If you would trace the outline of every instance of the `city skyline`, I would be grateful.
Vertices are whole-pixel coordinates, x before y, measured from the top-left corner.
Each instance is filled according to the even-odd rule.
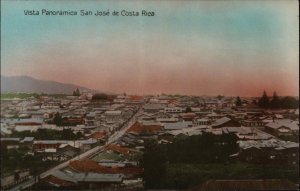
[[[297,1],[280,1],[272,2],[266,1],[253,3],[249,2],[188,2],[184,4],[179,1],[172,2],[112,3],[107,1],[82,3],[78,2],[10,2],[4,1],[2,5],[1,12],[2,21],[1,28],[1,74],[10,76],[27,75],[39,79],[70,83],[93,89],[117,93],[144,94],[177,93],[191,95],[218,95],[261,96],[263,89],[270,94],[275,91],[280,95],[298,95],[299,88],[298,41],[298,10]],[[144,9],[157,13],[154,17],[111,17],[33,16],[24,16],[24,10],[40,10],[44,8],[51,10],[117,10],[140,11]]]

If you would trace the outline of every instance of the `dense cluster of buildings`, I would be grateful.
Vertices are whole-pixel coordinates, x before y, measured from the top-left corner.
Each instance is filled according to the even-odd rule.
[[[299,151],[299,144],[288,139],[299,135],[299,109],[271,110],[264,110],[254,104],[254,98],[242,98],[242,106],[235,106],[236,98],[229,97],[161,96],[134,96],[120,95],[108,98],[94,100],[91,94],[85,93],[80,96],[68,96],[61,98],[44,97],[24,99],[1,100],[1,149],[7,149],[27,147],[33,155],[42,153],[45,160],[67,161],[61,165],[40,175],[39,181],[35,186],[39,188],[81,188],[85,189],[102,188],[109,188],[113,190],[139,189],[143,188],[143,169],[139,164],[139,159],[143,153],[145,140],[149,139],[154,140],[161,144],[171,143],[177,136],[190,136],[211,133],[216,135],[227,134],[234,134],[238,137],[239,152],[231,156],[233,161],[243,161],[257,163],[269,163],[298,165]],[[77,140],[38,140],[33,137],[10,137],[14,131],[35,131],[39,129],[52,129],[60,131],[64,129],[69,129],[75,133],[81,133],[84,138]],[[58,112],[61,115],[63,122],[61,127],[51,123]],[[1,185],[6,185],[5,178],[1,175]]]

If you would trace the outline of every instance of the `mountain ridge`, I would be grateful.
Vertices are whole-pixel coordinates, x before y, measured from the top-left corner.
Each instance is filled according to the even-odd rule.
[[[79,90],[84,91],[89,91],[93,93],[99,93],[99,91],[88,88],[74,84],[70,83],[65,83],[49,80],[45,80],[37,79],[33,77],[25,75],[17,76],[9,76],[1,75],[1,93],[12,93],[16,92],[29,93],[38,93],[59,94],[72,94],[74,90],[78,88]]]

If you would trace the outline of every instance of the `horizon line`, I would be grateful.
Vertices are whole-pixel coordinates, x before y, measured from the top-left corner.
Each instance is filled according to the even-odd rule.
[[[150,96],[163,95],[171,95],[176,96],[174,95],[187,96],[196,96],[203,97],[201,96],[214,97],[218,96],[233,97],[261,97],[265,89],[262,89],[260,95],[241,95],[241,96],[237,94],[235,95],[227,95],[222,93],[212,94],[188,94],[176,92],[170,93],[172,92],[167,92],[147,93],[142,93],[118,92],[114,92],[96,89],[94,88],[88,87],[70,82],[64,82],[60,81],[43,79],[28,75],[24,74],[25,75],[10,75],[2,74],[1,72],[0,76],[3,77],[26,77],[31,78],[36,80],[52,82],[60,83],[64,84],[69,85],[79,86],[79,91],[81,87],[82,88],[88,89],[91,91],[96,91],[96,93],[116,94],[117,95],[125,94],[130,95]],[[280,97],[299,97],[299,93],[298,95],[278,95],[278,91],[274,90],[273,89],[272,95],[268,95],[269,92],[266,91],[268,97],[272,97],[273,93],[276,92],[279,98]],[[27,93],[25,92],[4,92],[7,93]],[[44,93],[30,92],[33,93],[42,94]],[[52,93],[55,94],[57,93]],[[67,95],[69,94],[64,94]]]

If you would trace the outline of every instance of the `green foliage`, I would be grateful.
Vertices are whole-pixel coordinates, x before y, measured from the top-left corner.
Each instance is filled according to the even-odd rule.
[[[297,183],[298,177],[299,169],[288,165],[259,165],[240,163],[233,163],[230,159],[229,155],[238,152],[237,138],[234,134],[212,135],[214,134],[204,133],[206,134],[177,139],[176,137],[172,144],[165,144],[159,145],[154,142],[145,142],[145,151],[141,160],[140,163],[144,170],[145,189],[186,189],[201,184],[210,179],[277,179],[286,178]]]
[[[84,136],[81,132],[77,132],[76,135],[76,139],[79,139],[84,137]]]
[[[237,152],[238,148],[237,142],[237,137],[232,134],[216,135],[205,133],[206,134],[182,138],[176,138],[172,144],[161,145],[151,142],[146,143],[145,147],[145,151],[142,159],[140,162],[144,170],[144,178],[146,181],[146,188],[164,188],[165,183],[165,179],[168,175],[166,173],[166,164],[187,163],[194,164],[217,163],[225,164],[229,162],[229,155]],[[172,177],[174,181],[182,175],[177,173],[176,177]]]
[[[242,102],[239,96],[238,95],[235,102],[236,106],[241,106],[242,104]]]
[[[108,99],[108,95],[101,93],[96,93],[98,94],[95,94],[92,96],[92,100],[107,100]]]
[[[192,112],[191,107],[187,107],[185,111],[186,113],[191,112]]]
[[[280,101],[281,108],[286,109],[294,109],[299,108],[299,100],[296,100],[295,98],[288,96],[283,98]]]
[[[163,186],[164,182],[162,181],[161,181],[163,176],[164,176],[166,168],[166,158],[164,154],[166,153],[162,152],[160,147],[157,143],[150,141],[145,144],[145,151],[141,161],[140,162],[141,166],[145,167],[144,168],[144,178],[146,181],[146,188],[159,188]]]
[[[73,133],[71,129],[63,129],[63,131],[61,133],[61,139],[66,140],[73,140],[77,139],[77,135]]]
[[[275,109],[280,108],[280,103],[281,105],[280,100],[276,92],[274,92],[273,95],[273,97],[271,101],[270,102],[270,108]]]
[[[294,109],[299,108],[299,100],[298,100],[293,97],[287,96],[288,97],[279,98],[276,92],[273,93],[273,96],[271,101],[269,101],[269,99],[265,91],[264,91],[263,95],[259,100],[258,105],[263,108],[268,109],[266,108],[277,109]]]
[[[32,97],[36,97],[40,94],[32,93],[1,93],[1,99],[10,99],[17,98],[24,99]]]
[[[299,136],[296,134],[292,134],[294,135],[283,135],[279,136],[279,138],[285,141],[289,141],[299,143]]]
[[[167,157],[168,161],[177,163],[178,162],[204,163],[209,162],[224,163],[228,162],[229,158],[228,156],[237,152],[238,150],[238,146],[236,142],[238,138],[233,134],[214,135],[209,133],[204,133],[203,135],[199,135],[195,136],[187,137],[184,139],[175,139],[174,144],[163,145],[167,153]]]
[[[33,93],[1,93],[1,99],[12,99],[14,98],[27,99],[32,97],[37,98],[40,96],[44,96],[56,98],[64,98],[68,95],[64,94],[47,94],[41,93],[43,94]]]
[[[77,87],[77,89],[73,91],[73,96],[80,96],[81,95],[79,89]]]
[[[166,166],[165,176],[164,176],[162,181],[166,182],[160,189],[184,189],[199,185],[210,179],[288,179],[297,183],[299,170],[293,166],[285,165],[257,165],[241,163],[231,164],[216,164],[210,163],[202,164],[180,163],[171,163]]]
[[[64,129],[61,131],[49,129],[38,129],[36,132],[24,131],[19,132],[15,131],[12,132],[11,137],[18,137],[22,138],[27,137],[34,137],[35,139],[42,140],[76,140],[84,137],[83,136],[81,133],[74,134],[70,129]]]
[[[36,175],[58,164],[60,162],[52,161],[42,161],[42,157],[37,155],[38,156],[34,156],[26,154],[31,150],[21,149],[10,149],[8,150],[1,150],[1,173],[13,173],[15,170],[20,169],[29,169],[31,173],[31,174]]]
[[[262,96],[259,100],[258,105],[263,108],[268,108],[269,106],[269,99],[267,95],[266,91],[264,91]]]
[[[57,112],[54,117],[53,122],[56,126],[62,126],[63,125],[63,121],[62,117],[59,112]]]

